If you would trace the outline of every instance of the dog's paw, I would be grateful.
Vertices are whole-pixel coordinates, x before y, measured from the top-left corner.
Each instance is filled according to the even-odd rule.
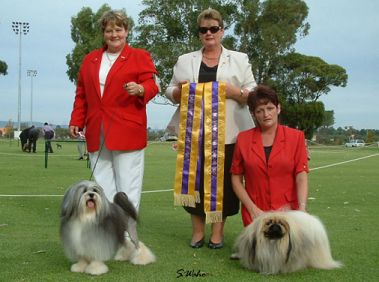
[[[99,261],[93,261],[85,268],[85,272],[92,275],[99,275],[104,274],[108,272],[108,268],[103,262]]]
[[[147,247],[140,241],[139,244],[139,248],[135,249],[133,253],[131,254],[130,261],[132,264],[139,265],[146,265],[155,262],[156,260],[155,256],[149,248]]]
[[[79,260],[79,261],[71,266],[71,272],[84,272],[86,268],[88,265],[88,263],[84,260]]]
[[[114,258],[114,260],[119,261],[126,261],[130,260],[132,256],[135,251],[135,248],[133,244],[129,241],[128,241],[118,250]]]

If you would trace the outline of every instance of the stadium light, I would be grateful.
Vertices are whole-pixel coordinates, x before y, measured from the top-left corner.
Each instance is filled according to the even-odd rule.
[[[31,77],[31,89],[30,112],[30,125],[33,125],[33,77],[36,77],[37,75],[37,70],[27,70],[27,76]]]
[[[19,35],[19,70],[18,89],[18,131],[20,131],[21,125],[21,41],[22,35],[26,35],[29,31],[30,26],[28,22],[19,22],[13,21],[12,24],[12,28],[16,35]]]

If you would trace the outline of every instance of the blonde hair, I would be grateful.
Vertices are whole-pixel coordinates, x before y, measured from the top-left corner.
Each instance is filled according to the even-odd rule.
[[[111,23],[117,26],[122,26],[126,29],[124,30],[128,30],[128,19],[124,11],[120,10],[108,10],[110,11],[106,11],[102,16],[99,21],[102,31],[103,32],[108,24]]]
[[[218,21],[220,27],[223,28],[224,28],[222,17],[220,13],[217,10],[210,8],[207,9],[202,11],[199,15],[197,19],[197,23],[199,27],[200,25],[202,20],[214,20]]]

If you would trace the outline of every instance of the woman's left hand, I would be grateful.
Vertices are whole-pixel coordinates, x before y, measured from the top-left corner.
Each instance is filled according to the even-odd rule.
[[[144,87],[142,85],[138,84],[135,82],[129,82],[124,85],[124,89],[127,91],[129,95],[138,96],[143,96],[144,92]]]

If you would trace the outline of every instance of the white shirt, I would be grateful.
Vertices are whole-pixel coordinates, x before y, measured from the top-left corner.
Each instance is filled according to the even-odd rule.
[[[121,52],[115,53],[109,53],[106,51],[105,51],[102,56],[102,57],[99,74],[100,88],[101,97],[103,95],[104,89],[105,84],[107,76],[112,66],[117,59]]]

